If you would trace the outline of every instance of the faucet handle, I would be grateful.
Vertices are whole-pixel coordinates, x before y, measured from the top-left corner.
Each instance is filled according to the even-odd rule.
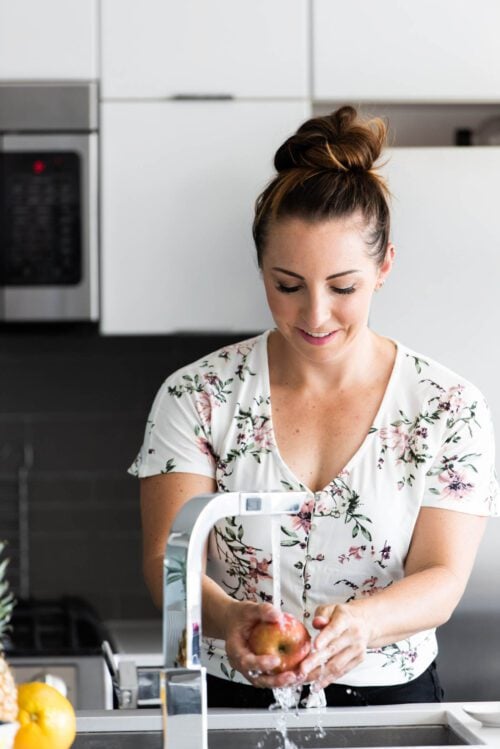
[[[240,515],[261,514],[269,515],[284,514],[291,514],[299,512],[302,505],[308,498],[307,492],[255,492],[251,493],[240,493]]]

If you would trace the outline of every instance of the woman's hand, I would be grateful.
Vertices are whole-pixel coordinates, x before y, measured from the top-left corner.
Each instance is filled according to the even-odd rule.
[[[320,631],[313,644],[310,655],[302,661],[298,669],[301,676],[301,680],[313,683],[315,690],[321,689],[336,681],[356,666],[364,659],[370,636],[369,628],[364,618],[352,607],[347,604],[338,604],[317,607],[313,621],[313,626]]]
[[[268,673],[274,668],[280,664],[280,656],[266,655],[257,655],[250,650],[248,640],[252,628],[260,621],[269,622],[279,621],[280,612],[270,604],[259,604],[246,601],[242,602],[234,601],[228,607],[226,614],[225,639],[227,656],[232,667],[238,671],[256,687],[267,688],[290,686],[300,681],[298,670],[283,672],[277,675]]]

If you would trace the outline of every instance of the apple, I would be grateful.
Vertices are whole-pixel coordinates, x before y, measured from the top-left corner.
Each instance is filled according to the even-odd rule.
[[[252,628],[248,640],[249,648],[257,655],[274,655],[280,657],[280,663],[270,673],[277,674],[294,669],[308,654],[311,647],[310,636],[304,625],[291,614],[282,612],[278,620],[271,622],[259,622]]]

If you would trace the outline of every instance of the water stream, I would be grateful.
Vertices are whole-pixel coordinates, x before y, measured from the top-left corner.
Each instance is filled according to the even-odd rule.
[[[311,708],[313,703],[318,715],[316,728],[311,731],[317,736],[325,735],[322,723],[322,712],[324,705],[324,693],[320,689],[323,699],[318,694],[319,700],[311,700],[311,696],[301,701],[303,685],[296,685],[287,687],[273,688],[274,703],[268,709],[275,712],[276,718],[275,730],[280,734],[283,740],[283,749],[299,749],[295,743],[288,737],[288,715],[293,712],[294,717],[299,717],[299,704]],[[273,583],[273,605],[281,611],[281,516],[277,515],[271,517],[271,540]]]
[[[273,605],[281,611],[281,526],[281,515],[273,515],[271,518],[271,541],[272,559],[273,581]]]

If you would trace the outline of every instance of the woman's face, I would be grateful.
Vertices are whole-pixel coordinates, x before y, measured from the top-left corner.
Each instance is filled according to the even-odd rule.
[[[388,246],[384,263],[379,267],[370,256],[364,237],[362,219],[356,215],[345,219],[309,222],[296,218],[286,218],[274,223],[270,228],[262,262],[262,272],[269,306],[277,327],[284,338],[298,353],[316,362],[328,361],[344,351],[360,333],[366,331],[373,292],[384,280],[390,270],[394,255],[393,245]]]

